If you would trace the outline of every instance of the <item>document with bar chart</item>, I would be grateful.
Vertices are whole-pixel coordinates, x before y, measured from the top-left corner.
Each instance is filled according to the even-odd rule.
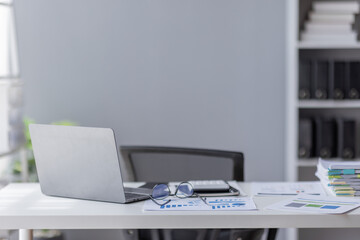
[[[288,211],[304,212],[320,214],[342,214],[352,210],[359,207],[360,203],[359,199],[342,197],[313,196],[300,194],[296,197],[290,198],[287,199],[274,204],[267,207],[267,209],[275,210]]]
[[[144,204],[143,210],[146,211],[228,211],[251,210],[256,210],[257,208],[252,198],[248,197],[218,197],[214,198],[206,198],[207,205],[201,199],[197,198],[185,198],[187,199],[172,198],[170,202],[166,205],[160,206],[156,204],[151,200],[147,200]]]

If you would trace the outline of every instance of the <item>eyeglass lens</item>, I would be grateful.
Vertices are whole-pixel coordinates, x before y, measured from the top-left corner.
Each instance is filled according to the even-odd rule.
[[[185,198],[190,197],[194,194],[194,190],[191,184],[186,182],[182,182],[177,188],[175,195],[179,198]]]
[[[169,187],[165,184],[160,184],[156,185],[153,189],[152,193],[152,197],[155,199],[163,199],[169,196],[170,195],[170,191]]]

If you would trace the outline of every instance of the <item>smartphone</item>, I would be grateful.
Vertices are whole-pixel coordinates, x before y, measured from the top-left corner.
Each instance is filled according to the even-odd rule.
[[[213,192],[229,192],[230,188],[229,184],[226,181],[222,180],[196,180],[194,181],[189,181],[193,186],[195,192],[199,193],[208,192],[208,193]]]

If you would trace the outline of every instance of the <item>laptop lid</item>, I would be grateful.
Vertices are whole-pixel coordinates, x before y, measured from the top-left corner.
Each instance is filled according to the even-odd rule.
[[[40,185],[43,193],[47,195],[92,200],[125,203],[125,196],[114,132],[111,128],[97,128],[70,126],[31,124],[29,127]]]

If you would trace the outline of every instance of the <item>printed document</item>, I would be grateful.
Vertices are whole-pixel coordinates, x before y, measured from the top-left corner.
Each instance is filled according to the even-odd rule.
[[[145,211],[228,211],[251,210],[258,210],[252,198],[248,197],[212,197],[206,198],[207,205],[199,198],[189,198],[181,199],[173,197],[169,203],[163,206],[159,206],[151,200],[145,201],[143,209]],[[162,201],[166,202],[168,199]],[[161,200],[157,202],[161,202]]]
[[[302,194],[288,199],[287,199],[266,207],[266,209],[285,211],[303,212],[319,214],[342,214],[354,209],[360,206],[360,200],[352,198],[340,197],[335,197],[315,196]]]
[[[256,182],[252,183],[252,191],[253,195],[261,196],[282,195],[292,195],[305,194],[316,195],[327,196],[320,182],[318,181],[312,181],[310,182]]]

